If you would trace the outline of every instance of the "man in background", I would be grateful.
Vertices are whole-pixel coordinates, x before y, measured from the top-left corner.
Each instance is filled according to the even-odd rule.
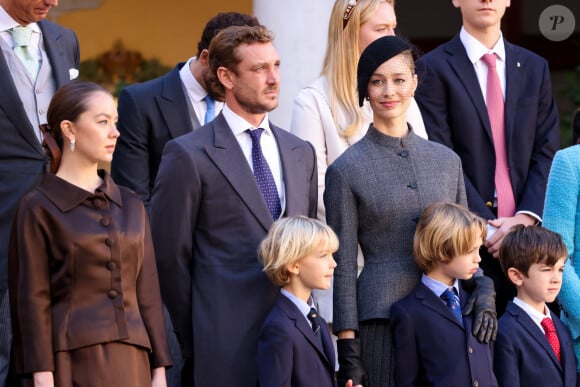
[[[78,40],[74,32],[56,24],[45,20],[50,8],[58,5],[58,0],[0,0],[0,132],[2,136],[0,143],[0,386],[5,387],[8,373],[12,338],[11,331],[7,285],[7,252],[12,219],[19,200],[25,192],[31,188],[48,169],[48,159],[41,145],[43,138],[39,125],[46,123],[46,112],[51,98],[57,88],[77,77],[80,57]]]

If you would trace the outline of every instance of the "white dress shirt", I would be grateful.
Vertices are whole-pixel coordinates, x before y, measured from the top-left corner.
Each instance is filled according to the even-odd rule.
[[[544,306],[544,313],[539,312],[524,301],[516,297],[513,299],[513,303],[521,308],[532,320],[539,328],[545,335],[545,331],[540,322],[546,317],[551,319],[550,309],[546,306]]]
[[[250,136],[245,130],[260,128],[264,129],[260,139],[260,144],[265,158],[269,166],[276,184],[280,200],[282,211],[284,214],[285,206],[285,194],[283,176],[280,155],[276,140],[269,125],[268,114],[266,113],[263,120],[259,125],[255,127],[249,123],[244,119],[235,113],[225,104],[222,111],[225,119],[232,131],[250,167],[253,172],[252,151],[252,141]]]

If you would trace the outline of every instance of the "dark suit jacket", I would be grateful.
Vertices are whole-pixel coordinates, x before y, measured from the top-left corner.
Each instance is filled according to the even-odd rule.
[[[472,333],[472,316],[463,316],[464,326],[462,326],[446,304],[428,288],[421,281],[412,293],[391,306],[391,321],[395,352],[395,380],[397,387],[418,386],[462,387],[475,385],[482,386],[498,386],[493,373],[492,345],[479,343]],[[462,308],[470,295],[460,288],[460,298]]]
[[[462,159],[469,208],[488,220],[495,217],[488,207],[494,202],[494,182],[495,156],[490,125],[484,98],[472,64],[468,58],[464,47],[458,35],[453,39],[423,56],[418,62],[419,87],[415,96],[420,108],[430,140],[439,142],[453,149]],[[526,210],[542,216],[545,192],[551,161],[560,144],[558,112],[552,93],[548,64],[543,58],[525,49],[505,41],[506,65],[505,130],[510,175],[516,202],[516,211]]]
[[[121,91],[118,101],[118,109],[119,117],[118,128],[120,132],[111,166],[111,174],[116,182],[133,190],[137,193],[148,207],[150,203],[151,194],[161,159],[163,148],[169,140],[197,129],[200,125],[195,114],[190,115],[189,101],[181,81],[179,72],[185,63],[180,63],[166,75],[141,84],[130,85]]]
[[[36,183],[45,171],[48,164],[48,160],[35,133],[35,129],[29,121],[17,91],[4,56],[0,51],[0,131],[2,138],[0,142],[0,295],[7,289],[7,265],[8,243],[12,220],[19,199]],[[70,30],[48,21],[42,21],[38,23],[43,34],[44,46],[52,68],[57,88],[70,81],[69,69],[79,69],[79,47],[76,35]]]
[[[221,113],[215,120],[195,131],[168,142],[164,151],[151,202],[152,227],[163,299],[169,312],[185,358],[193,357],[194,384],[201,386],[255,386],[257,381],[257,346],[259,330],[277,295],[277,290],[262,271],[262,265],[257,258],[257,248],[273,221],[247,161],[224,117]],[[317,173],[314,150],[311,145],[283,130],[271,125],[279,149],[285,185],[285,215],[300,215],[315,216],[317,200]]]
[[[576,387],[576,360],[570,335],[566,328],[553,313],[552,318],[556,328],[560,342],[561,352],[561,364],[557,359],[552,348],[543,333],[526,312],[512,302],[510,302],[505,313],[499,320],[499,328],[495,346],[494,368],[500,387],[536,386],[549,387]]]
[[[261,330],[258,344],[258,363],[259,383],[260,387],[308,387],[312,386],[323,387],[336,387],[335,374],[335,358],[334,347],[327,324],[320,316],[321,326],[320,330],[322,341],[315,335],[311,327],[296,305],[284,295],[280,294],[264,323]]]

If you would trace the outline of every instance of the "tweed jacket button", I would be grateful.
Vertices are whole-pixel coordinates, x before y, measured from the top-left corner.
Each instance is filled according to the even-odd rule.
[[[108,293],[108,297],[112,299],[116,298],[118,296],[118,292],[114,289],[111,289]]]
[[[401,157],[406,158],[409,156],[409,151],[407,150],[402,150],[399,154]]]
[[[412,189],[417,189],[418,187],[417,183],[415,182],[411,182],[413,183],[408,184],[408,187]]]
[[[115,243],[114,239],[108,238],[105,240],[105,244],[110,247],[112,247]]]
[[[113,271],[116,267],[116,263],[112,261],[111,261],[107,263],[107,268],[108,270]]]

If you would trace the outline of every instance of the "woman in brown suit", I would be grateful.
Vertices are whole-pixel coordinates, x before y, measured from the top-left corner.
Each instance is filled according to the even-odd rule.
[[[158,280],[148,220],[141,200],[127,189],[117,186],[105,170],[98,170],[98,163],[110,163],[119,133],[116,128],[117,114],[115,102],[108,91],[93,83],[78,82],[66,85],[55,93],[48,110],[48,125],[62,152],[62,160],[55,174],[47,173],[36,187],[23,197],[13,223],[9,259],[9,293],[13,321],[15,370],[24,377],[24,384],[39,386],[121,386],[125,387],[166,386],[165,369],[171,362],[167,345]]]

